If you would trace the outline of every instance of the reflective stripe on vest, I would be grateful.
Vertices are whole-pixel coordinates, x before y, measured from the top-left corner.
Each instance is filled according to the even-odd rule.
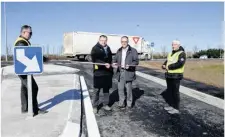
[[[18,41],[23,41],[27,43],[29,47],[30,43],[30,42],[25,39],[21,37],[18,37],[14,44],[14,47]]]
[[[95,66],[95,70],[99,69],[98,68],[98,65],[93,65]]]
[[[176,53],[172,55],[172,53],[168,54],[167,61],[167,67],[171,64],[173,64],[177,62],[180,54],[184,52],[182,51],[178,51],[180,52],[176,52]],[[183,73],[184,71],[184,64],[183,67],[173,70],[168,70],[168,73]]]

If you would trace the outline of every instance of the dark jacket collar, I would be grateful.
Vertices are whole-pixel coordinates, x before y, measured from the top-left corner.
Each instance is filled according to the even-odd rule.
[[[25,40],[26,41],[31,45],[30,41],[20,35],[19,38],[21,38]]]
[[[172,54],[176,54],[175,53],[180,51],[184,51],[184,49],[181,45],[178,50],[174,51],[173,49]]]
[[[128,45],[128,51],[131,51],[131,47],[132,46]],[[122,48],[123,47],[119,48],[119,51],[123,50],[122,49]]]
[[[96,46],[103,49],[104,47],[101,45],[100,45],[99,41],[95,46]],[[106,45],[107,47],[108,50],[108,45]]]
[[[30,41],[20,35],[19,37],[25,39],[26,41]]]

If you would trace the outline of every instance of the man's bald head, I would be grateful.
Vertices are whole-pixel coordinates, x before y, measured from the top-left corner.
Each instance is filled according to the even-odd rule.
[[[178,50],[180,47],[180,41],[178,40],[173,40],[172,43],[172,47],[174,51]]]

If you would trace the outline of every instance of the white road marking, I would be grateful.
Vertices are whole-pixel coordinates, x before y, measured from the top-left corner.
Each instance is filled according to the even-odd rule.
[[[224,109],[224,100],[221,99],[204,93],[200,92],[196,90],[192,89],[182,86],[180,86],[180,92],[184,94],[199,100],[208,104],[212,105],[221,109]],[[165,80],[149,75],[138,71],[135,73],[139,76],[144,78],[155,82],[164,86],[166,86],[166,82]]]
[[[58,137],[78,137],[80,133],[80,122],[79,124],[77,123],[71,122],[70,120],[72,116],[71,117],[73,106],[73,100],[74,102],[73,98],[70,102],[70,106],[68,115],[67,120],[67,122],[62,134]],[[74,89],[78,89],[79,87],[77,86],[80,86],[76,84],[77,82],[78,80],[79,82],[79,76],[75,74],[74,75]],[[74,96],[73,94],[73,96],[72,99]],[[79,111],[78,113],[80,113]]]
[[[100,135],[98,127],[95,116],[93,112],[93,109],[91,101],[87,87],[85,80],[83,76],[80,76],[81,86],[82,88],[84,100],[83,98],[84,105],[84,109],[86,118],[86,123],[87,127],[88,135],[92,137],[100,137]]]
[[[80,128],[80,124],[75,123],[68,121],[67,122],[66,127],[65,127],[63,132],[61,136],[60,134],[60,137],[78,137],[79,135]]]

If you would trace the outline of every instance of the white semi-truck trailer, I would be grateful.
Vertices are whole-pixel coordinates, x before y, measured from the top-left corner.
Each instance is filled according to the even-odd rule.
[[[66,56],[70,58],[74,58],[77,57],[80,61],[80,59],[84,59],[90,61],[91,61],[91,57],[90,54],[93,47],[98,41],[100,35],[106,35],[108,38],[107,45],[111,48],[112,54],[116,55],[117,50],[121,47],[121,43],[120,42],[123,35],[111,34],[96,33],[88,32],[67,32],[69,33],[64,33],[63,42],[63,47],[64,47],[63,51],[63,55]],[[129,40],[129,44],[134,48],[136,49],[139,55],[139,59],[146,59],[146,60],[151,58],[151,50],[149,44],[149,42],[145,41],[144,38],[137,36],[128,36]]]

